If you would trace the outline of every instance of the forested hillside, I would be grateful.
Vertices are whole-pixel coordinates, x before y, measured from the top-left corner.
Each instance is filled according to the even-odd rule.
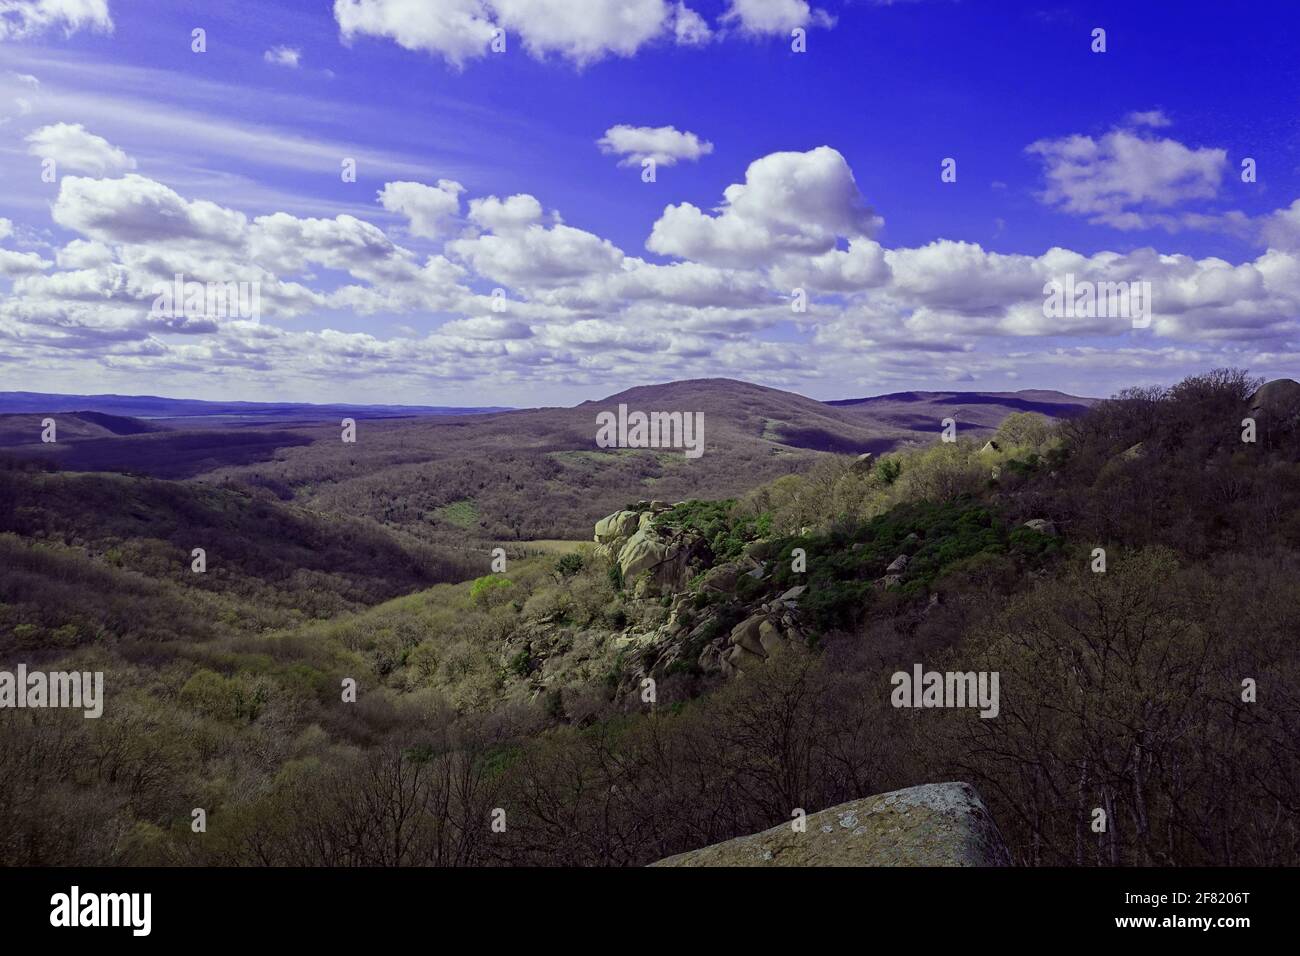
[[[343,865],[643,864],[867,795],[941,779],[969,780],[983,794],[1019,865],[1267,865],[1300,863],[1300,460],[1300,386],[1223,370],[1164,389],[1132,389],[1059,423],[1027,411],[1004,418],[995,434],[867,456],[819,454],[800,470],[723,497],[657,500],[630,487],[587,544],[544,554],[512,550],[504,570],[442,564],[411,537],[222,486],[13,469],[0,473],[0,654],[106,674],[107,706],[97,721],[66,711],[7,711],[0,726],[0,857],[11,863]],[[895,706],[890,675],[914,668],[1000,674],[999,713]],[[189,571],[188,552],[207,540],[207,574]],[[192,829],[193,809],[206,810],[206,833]],[[501,833],[488,826],[499,809],[509,823]]]

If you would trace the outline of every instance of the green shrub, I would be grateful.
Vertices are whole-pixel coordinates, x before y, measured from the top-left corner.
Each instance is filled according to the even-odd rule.
[[[477,606],[484,607],[497,603],[493,597],[513,586],[509,579],[491,575],[476,578],[472,583],[470,590],[470,598]]]
[[[560,557],[556,564],[555,568],[560,577],[566,579],[574,576],[583,570],[585,563],[582,555],[575,553],[570,553]]]

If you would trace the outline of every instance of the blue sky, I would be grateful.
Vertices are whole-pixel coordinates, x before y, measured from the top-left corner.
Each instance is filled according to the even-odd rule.
[[[874,2],[782,0],[360,0],[201,4],[100,0],[22,0],[0,15],[0,390],[147,392],[208,398],[522,405],[579,401],[643,383],[709,375],[742,378],[827,399],[905,389],[1059,389],[1095,395],[1230,363],[1270,376],[1296,375],[1300,282],[1300,153],[1293,4]],[[1149,328],[1105,316],[1062,319],[1043,315],[1044,284],[1069,274],[1080,281],[1150,282],[1153,313]],[[158,314],[156,286],[179,272],[192,281],[257,283],[261,309],[253,318]],[[644,183],[640,160],[655,153],[655,180]],[[343,158],[357,160],[355,182],[339,176]],[[941,181],[943,159],[956,159],[956,181]],[[794,288],[808,295],[807,312],[791,311]],[[804,31],[807,52],[793,52],[791,30]],[[192,51],[193,29],[205,30],[206,51]],[[1241,181],[1244,158],[1256,162],[1254,182]],[[1096,27],[1105,29],[1106,52],[1092,51]],[[503,31],[506,52],[491,52],[493,30]]]

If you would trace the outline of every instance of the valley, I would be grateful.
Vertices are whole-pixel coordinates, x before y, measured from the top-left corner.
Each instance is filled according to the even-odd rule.
[[[767,830],[801,807],[820,810],[888,791],[945,801],[933,780],[965,780],[950,796],[996,822],[1006,842],[981,859],[1040,865],[1212,863],[1226,840],[1238,861],[1289,862],[1294,817],[1279,808],[1300,786],[1297,626],[1300,532],[1280,515],[1300,514],[1300,387],[1221,369],[1165,390],[1133,390],[1100,402],[1047,393],[910,393],[835,405],[725,379],[648,386],[575,407],[358,422],[356,445],[339,442],[337,424],[260,426],[272,447],[263,461],[219,460],[183,478],[67,469],[81,446],[110,443],[119,457],[177,433],[69,412],[62,459],[29,441],[29,416],[11,420],[0,475],[0,664],[104,675],[103,716],[6,711],[0,753],[0,845],[11,862],[248,865],[640,865]],[[596,415],[617,405],[706,411],[705,454],[594,447]],[[893,676],[920,673],[973,689],[978,706],[897,706]],[[1112,807],[1116,834],[1081,848],[1074,811],[1052,793],[1077,786]],[[1238,423],[1246,412],[1260,419],[1260,442],[1243,447]],[[936,414],[960,420],[956,442],[938,441]],[[479,823],[504,806],[512,823],[498,834]],[[194,806],[210,821],[201,839],[188,828]],[[1246,676],[1264,692],[1248,702],[1239,691]],[[1093,707],[1061,709],[1085,689]],[[204,572],[191,570],[192,548],[206,554]]]

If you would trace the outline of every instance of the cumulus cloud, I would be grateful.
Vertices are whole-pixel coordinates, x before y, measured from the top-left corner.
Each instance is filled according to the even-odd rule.
[[[43,159],[53,159],[59,171],[69,171],[101,176],[136,168],[135,160],[103,138],[88,131],[80,124],[57,123],[40,128],[25,138],[29,154]]]
[[[808,375],[945,378],[1008,376],[1027,364],[1056,369],[1129,367],[1139,372],[1218,361],[1225,345],[1283,354],[1300,335],[1300,202],[1262,218],[1270,249],[1240,263],[1143,249],[1089,254],[1056,247],[1037,254],[1005,254],[968,242],[940,239],[917,246],[885,248],[875,235],[879,223],[841,153],[821,146],[810,151],[774,153],[755,160],[712,211],[671,204],[652,226],[647,246],[672,262],[630,256],[598,233],[565,223],[531,194],[469,197],[457,183],[389,182],[378,193],[379,203],[442,252],[416,255],[378,225],[348,214],[315,218],[274,211],[247,215],[133,173],[116,178],[63,177],[51,214],[66,233],[49,253],[0,249],[0,273],[13,286],[0,294],[0,338],[10,356],[74,357],[134,370],[215,369],[250,375],[277,368],[296,380],[379,374],[389,381],[578,382],[597,387],[630,375],[678,378],[725,373],[805,384]],[[1150,282],[1154,315],[1141,350],[1090,347],[1080,340],[1134,334],[1128,322],[1102,316],[1045,317],[1043,284],[1068,274],[1079,280]],[[152,287],[179,272],[201,281],[260,281],[262,324],[161,319],[149,313]],[[332,311],[355,317],[413,315],[441,324],[425,335],[279,329],[277,318],[308,315],[323,322]],[[795,315],[789,306],[794,287],[809,293],[808,311]],[[45,231],[25,224],[16,233],[32,243]],[[15,234],[14,226],[0,219],[0,240]],[[508,290],[503,312],[492,287]]]
[[[787,35],[794,29],[812,26],[830,27],[834,25],[834,18],[824,11],[812,8],[806,0],[730,0],[730,5],[722,18],[723,22],[736,24],[745,33],[756,35],[780,34]]]
[[[265,62],[274,65],[295,69],[300,66],[301,56],[301,51],[296,48],[280,45],[271,48],[264,52],[263,57]]]
[[[701,46],[713,39],[713,32],[703,17],[695,11],[687,7],[684,3],[678,2],[674,8],[673,21],[673,31],[676,44],[684,46]]]
[[[624,254],[608,241],[592,233],[562,224],[548,228],[537,223],[499,234],[489,234],[470,239],[453,240],[446,245],[450,253],[469,264],[477,273],[491,280],[519,286],[553,286],[595,274],[611,272],[619,268]]]
[[[17,252],[0,248],[0,276],[11,278],[40,272],[50,268],[52,263],[33,253]]]
[[[1264,217],[1261,223],[1261,236],[1264,242],[1271,247],[1287,250],[1300,251],[1300,200],[1295,200],[1287,207],[1278,210]]]
[[[136,174],[129,174],[119,179],[96,179],[70,176],[62,178],[58,196],[53,206],[53,218],[57,224],[104,242],[140,242],[193,239],[229,245],[239,242],[246,226],[246,217],[208,201],[187,201],[167,186]]]
[[[540,59],[553,53],[579,64],[589,63],[610,55],[631,56],[647,43],[664,34],[674,16],[674,8],[664,0],[589,0],[581,5],[567,0],[491,0],[501,24],[509,32],[520,36],[529,52]]]
[[[77,239],[70,242],[56,253],[56,263],[61,270],[72,270],[91,269],[108,265],[114,261],[113,253],[110,247],[100,242]]]
[[[654,225],[646,247],[655,253],[721,265],[752,266],[792,252],[819,255],[834,248],[839,237],[849,239],[873,235],[881,222],[860,194],[848,164],[839,152],[825,145],[806,152],[777,152],[755,161],[747,169],[744,184],[733,184],[724,191],[724,202],[713,216],[688,203],[668,207]]]
[[[1047,186],[1040,199],[1065,211],[1086,217],[1090,222],[1126,229],[1142,229],[1154,224],[1150,210],[1166,210],[1193,199],[1212,199],[1217,195],[1227,164],[1226,150],[1214,148],[1191,148],[1175,140],[1151,136],[1125,129],[1116,129],[1098,139],[1078,134],[1032,143],[1026,151],[1043,158]]]
[[[101,32],[112,32],[113,25],[107,0],[5,0],[0,5],[0,41],[12,39],[25,39],[54,30],[62,30],[66,36],[83,29]]]
[[[513,340],[530,338],[533,334],[531,327],[525,323],[516,320],[486,316],[478,316],[468,319],[453,320],[443,324],[438,331],[443,336],[462,336],[469,339],[486,340]]]
[[[848,292],[865,290],[883,285],[891,278],[892,270],[884,249],[876,242],[868,239],[857,238],[850,240],[847,250],[833,249],[819,255],[804,257],[789,257],[772,270],[772,280],[780,289],[800,289],[830,292]]]
[[[437,53],[458,67],[471,58],[484,55],[496,29],[486,4],[480,0],[448,0],[432,5],[415,0],[335,0],[334,14],[344,41],[349,42],[360,36],[389,38],[407,50]]]
[[[543,59],[554,54],[581,66],[610,56],[631,56],[647,43],[667,35],[684,44],[697,44],[707,37],[708,27],[699,16],[680,3],[674,6],[665,0],[588,0],[580,5],[569,0],[444,0],[432,5],[416,0],[335,0],[334,14],[345,42],[360,36],[387,37],[405,48],[439,55],[455,66],[463,66],[468,60],[486,55],[493,39],[503,30],[508,44],[515,37],[533,57]]]
[[[359,276],[371,281],[410,278],[415,270],[412,254],[395,244],[378,226],[349,215],[340,215],[332,219],[295,217],[282,212],[256,218],[249,234],[248,248],[255,261],[276,272],[298,272],[313,264]]]
[[[607,130],[597,143],[603,154],[621,156],[620,165],[640,165],[645,159],[652,159],[656,164],[666,166],[674,165],[680,160],[696,160],[713,152],[713,144],[688,131],[678,131],[674,126],[652,127],[637,127],[621,124]]]
[[[447,234],[460,211],[460,196],[466,189],[460,183],[444,179],[433,186],[412,182],[392,182],[385,185],[378,195],[379,202],[386,210],[404,215],[408,219],[411,235],[432,239]]]
[[[535,197],[525,194],[518,194],[502,200],[495,196],[481,198],[470,200],[469,220],[486,230],[500,234],[516,231],[540,221],[543,213],[541,205]]]

